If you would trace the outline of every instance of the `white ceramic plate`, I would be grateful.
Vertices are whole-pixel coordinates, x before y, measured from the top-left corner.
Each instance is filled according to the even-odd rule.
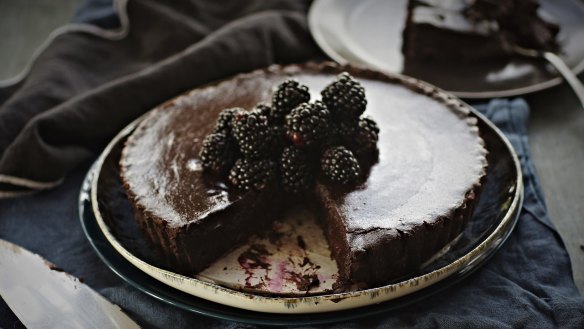
[[[402,73],[429,82],[462,98],[482,98],[503,97],[526,94],[555,86],[563,82],[556,71],[543,60],[538,60],[515,57],[506,62],[469,64],[453,63],[428,63],[424,65],[407,65],[401,52],[402,42],[402,33],[405,23],[407,0],[363,0],[359,1],[347,0],[317,0],[312,3],[308,18],[309,26],[313,37],[326,54],[339,63],[363,65],[386,72]],[[560,25],[560,32],[558,39],[562,48],[561,56],[576,74],[584,71],[584,4],[576,0],[541,0],[542,11]]]

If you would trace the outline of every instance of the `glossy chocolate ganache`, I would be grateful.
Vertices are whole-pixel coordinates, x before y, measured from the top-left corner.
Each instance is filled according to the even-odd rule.
[[[428,259],[458,235],[472,214],[486,170],[486,152],[474,118],[470,116],[467,106],[432,87],[413,79],[327,63],[277,66],[245,74],[189,92],[160,106],[147,115],[127,141],[121,160],[121,173],[128,195],[134,206],[137,220],[148,238],[168,258],[171,268],[188,275],[195,274],[254,234],[266,229],[276,217],[292,205],[289,197],[276,187],[258,191],[241,191],[205,174],[199,156],[202,141],[213,129],[219,112],[225,108],[240,107],[250,110],[259,102],[269,102],[275,86],[291,77],[308,86],[313,100],[320,99],[319,92],[341,72],[346,71],[358,79],[364,88],[368,102],[365,114],[373,118],[380,127],[377,162],[372,165],[364,182],[351,189],[341,189],[331,185],[318,184],[301,202],[318,214],[331,249],[331,256],[337,261],[339,269],[339,289],[358,286],[376,286],[414,272]]]

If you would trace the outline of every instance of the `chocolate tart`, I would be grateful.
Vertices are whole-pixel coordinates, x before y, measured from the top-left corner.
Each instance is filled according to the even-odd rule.
[[[505,59],[514,54],[513,47],[518,45],[524,48],[555,52],[559,50],[559,45],[556,39],[560,26],[540,16],[538,0],[504,0],[500,1],[478,0],[463,0],[441,1],[435,0],[409,0],[408,11],[403,40],[402,50],[407,61],[435,61],[464,62],[493,61]]]
[[[172,268],[186,275],[193,275],[255,233],[267,228],[275,217],[292,205],[291,199],[276,188],[258,192],[240,192],[203,173],[198,156],[203,138],[212,130],[219,112],[225,108],[237,106],[250,109],[259,102],[269,102],[275,86],[291,76],[310,88],[313,100],[319,98],[319,92],[341,72],[347,71],[360,81],[365,88],[368,106],[365,114],[376,120],[380,127],[378,159],[371,167],[365,181],[354,189],[348,190],[320,184],[304,199],[307,206],[319,215],[331,252],[339,267],[339,288],[377,286],[414,272],[427,260],[458,236],[472,212],[479,195],[486,168],[486,152],[474,118],[469,116],[469,110],[440,90],[414,79],[328,63],[318,64],[310,63],[302,65],[275,66],[234,77],[190,92],[160,106],[147,115],[127,141],[120,162],[122,180],[134,207],[137,220],[148,239],[164,254]]]

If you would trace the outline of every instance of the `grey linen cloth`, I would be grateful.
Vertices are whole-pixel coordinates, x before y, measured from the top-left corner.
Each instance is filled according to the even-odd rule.
[[[168,99],[199,85],[272,64],[305,61],[321,54],[307,31],[305,15],[308,5],[308,1],[162,1],[134,0],[127,3],[127,17],[122,15],[120,31],[96,31],[77,26],[57,37],[36,60],[25,79],[16,84],[0,89],[0,197],[15,196],[34,190],[51,188],[59,184],[65,175],[82,162],[92,159],[117,132],[139,115]],[[118,6],[123,10],[125,1],[118,1]]]

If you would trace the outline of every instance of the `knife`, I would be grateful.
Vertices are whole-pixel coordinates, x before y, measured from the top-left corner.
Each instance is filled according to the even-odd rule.
[[[121,311],[120,307],[111,303],[103,297],[76,278],[64,272],[38,255],[32,253],[24,248],[0,239],[0,295],[27,328],[141,328]]]

